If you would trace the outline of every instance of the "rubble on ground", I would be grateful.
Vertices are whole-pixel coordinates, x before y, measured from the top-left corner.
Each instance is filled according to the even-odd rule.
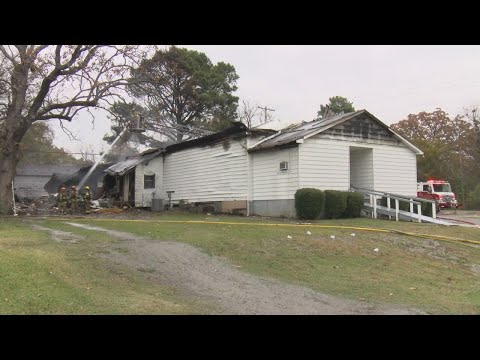
[[[122,208],[112,207],[114,208],[101,208],[94,210],[92,210],[92,212],[102,214],[116,214],[124,212],[125,210]]]
[[[71,215],[70,204],[67,205],[66,213],[62,214],[58,206],[57,198],[57,194],[53,194],[48,196],[44,196],[34,199],[23,198],[15,202],[15,209],[18,216],[33,216],[56,215]],[[90,200],[90,207],[91,213],[104,214],[118,214],[123,212],[128,213],[138,210],[128,204],[120,204],[123,206],[114,206],[110,203],[106,202],[104,203],[98,200]],[[79,197],[77,208],[76,215],[84,214],[84,202]]]
[[[15,208],[18,215],[40,215],[49,214],[50,210],[55,204],[56,200],[51,201],[49,196],[43,196],[35,200],[31,199],[25,198],[15,203]]]
[[[53,195],[45,196],[35,199],[24,198],[19,201],[15,202],[15,209],[17,214],[21,216],[51,215],[62,215],[58,206],[56,194]],[[92,213],[101,209],[99,202],[94,200],[95,201],[91,201],[91,207]],[[77,214],[84,214],[84,207],[83,202],[79,198],[78,205]],[[70,212],[69,205],[67,207],[67,214],[71,213]]]

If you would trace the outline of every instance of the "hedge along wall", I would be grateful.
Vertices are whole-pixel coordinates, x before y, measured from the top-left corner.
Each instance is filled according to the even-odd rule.
[[[297,217],[301,219],[317,219],[323,209],[325,197],[323,191],[313,188],[303,188],[297,190],[295,194],[295,206]]]
[[[344,217],[349,218],[353,218],[360,217],[364,202],[364,195],[360,193],[351,192],[347,192],[347,202]]]
[[[325,210],[325,216],[330,219],[345,218],[351,218],[360,217],[364,202],[364,194],[346,191],[328,190],[323,191],[313,188],[301,188],[295,194],[295,207],[298,219],[318,219],[322,211]]]
[[[339,218],[344,217],[345,212],[347,207],[347,196],[348,192],[343,191],[331,190],[325,190],[325,214],[327,218],[331,219],[335,219]]]

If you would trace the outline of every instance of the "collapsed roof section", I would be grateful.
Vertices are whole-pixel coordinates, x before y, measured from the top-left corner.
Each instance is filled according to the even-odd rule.
[[[163,149],[151,149],[137,155],[129,157],[124,161],[115,164],[111,166],[104,170],[107,174],[112,175],[118,175],[122,176],[123,175],[140,164],[146,163],[164,151]]]
[[[60,186],[63,185],[69,187],[72,185],[78,185],[79,183],[89,171],[92,165],[91,165],[80,168],[78,171],[66,174],[64,173],[54,173],[49,180],[45,185],[44,188],[49,194],[57,193]],[[107,168],[113,164],[110,163],[108,164],[99,164],[95,170],[92,175],[88,180],[86,184],[93,188],[97,186],[98,180],[102,180],[104,175],[103,171]]]

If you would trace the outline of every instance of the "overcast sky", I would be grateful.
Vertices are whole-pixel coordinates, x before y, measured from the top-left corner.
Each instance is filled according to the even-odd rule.
[[[406,118],[407,114],[435,110],[438,106],[453,116],[462,112],[465,106],[480,105],[480,46],[395,46],[333,46],[313,45],[309,46],[225,45],[179,45],[188,48],[203,52],[214,62],[224,61],[233,65],[239,77],[236,96],[273,109],[275,118],[289,122],[311,121],[322,104],[326,104],[329,98],[336,95],[348,98],[357,110],[366,109],[388,125]],[[96,114],[95,125],[92,129],[91,117],[86,114],[67,126],[83,142],[71,141],[57,127],[55,144],[71,151],[90,148],[98,151],[107,145],[101,140],[110,127],[109,121],[100,112]]]

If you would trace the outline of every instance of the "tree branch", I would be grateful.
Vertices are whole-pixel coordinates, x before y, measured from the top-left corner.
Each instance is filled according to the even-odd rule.
[[[55,50],[55,68],[60,67],[61,65],[61,49],[63,45],[57,45],[56,49]]]
[[[72,54],[72,58],[68,63],[63,66],[61,71],[60,72],[61,75],[69,75],[77,73],[80,70],[85,69],[95,54],[95,50],[100,47],[98,46],[94,46],[94,47],[90,49],[85,57],[81,63],[77,66],[72,67],[67,70],[63,70],[73,65],[76,60],[80,57],[81,53],[87,50],[87,48],[79,50],[78,53],[74,59],[74,54]],[[100,70],[99,74],[104,74]]]
[[[4,45],[0,45],[0,50],[5,57],[14,65],[18,65],[18,63],[11,55],[7,53],[6,48],[5,50]]]
[[[90,106],[95,106],[97,102],[97,100],[92,100],[88,101],[71,101],[63,103],[58,103],[47,106],[38,113],[38,117],[42,117],[49,112],[53,110],[66,109],[77,106],[87,107]]]
[[[68,137],[71,140],[79,140],[73,134],[70,130],[65,127],[64,126],[61,120],[59,120],[59,123],[62,130]]]
[[[28,51],[27,52],[27,53],[31,53],[31,56],[32,62],[35,61],[35,60],[40,52],[47,48],[48,48],[49,45],[41,45],[35,49],[33,45],[32,45]]]
[[[37,118],[36,121],[43,121],[53,119],[66,120],[70,122],[73,118],[73,116],[70,116],[58,114],[49,114]]]
[[[62,65],[60,60],[57,64],[56,60],[56,68],[61,71],[69,67],[74,64],[76,60],[80,57],[81,53],[87,50],[87,47],[82,49],[82,45],[78,45],[73,52],[70,59],[66,64]],[[62,45],[58,45],[57,50],[58,48],[58,59],[60,56],[60,52],[59,47],[60,49]],[[57,60],[57,56],[56,59]]]

